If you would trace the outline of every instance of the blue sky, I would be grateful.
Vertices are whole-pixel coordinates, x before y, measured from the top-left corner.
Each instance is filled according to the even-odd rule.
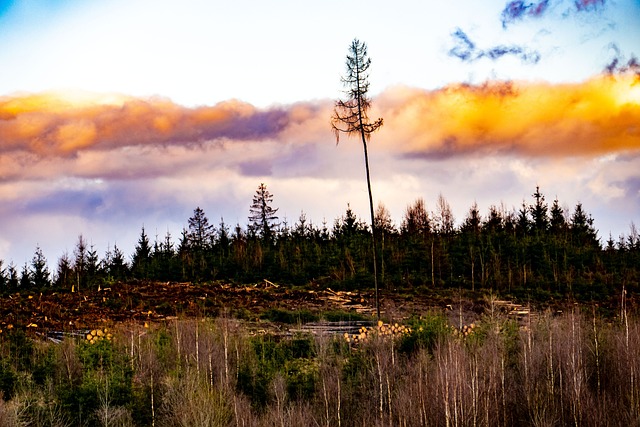
[[[453,3],[410,1],[397,3],[352,1],[302,2],[279,0],[268,2],[249,0],[231,2],[187,1],[34,1],[3,2],[0,58],[2,65],[0,94],[70,88],[142,96],[165,96],[182,105],[208,104],[235,98],[260,106],[335,96],[337,75],[342,69],[344,47],[354,37],[366,40],[376,65],[371,77],[373,94],[395,83],[434,89],[452,82],[481,82],[487,79],[543,79],[549,81],[580,81],[600,71],[613,56],[612,43],[629,56],[640,39],[640,1],[590,1],[586,9],[578,9],[574,1],[549,1],[544,14],[533,16],[526,10],[503,25],[506,1],[457,1]],[[525,47],[540,54],[541,60],[536,64],[529,63],[512,54],[495,60],[485,58],[466,64],[448,53],[457,40],[451,34],[461,29],[481,50],[500,45]]]
[[[115,243],[130,254],[142,226],[161,239],[168,230],[176,239],[196,205],[203,208],[212,221],[245,224],[251,197],[260,182],[266,182],[282,215],[292,224],[303,210],[317,224],[340,217],[348,204],[366,218],[366,192],[360,146],[350,140],[336,146],[328,126],[332,101],[341,95],[340,79],[349,42],[355,37],[367,42],[372,62],[370,81],[375,112],[385,118],[385,125],[371,142],[374,197],[385,204],[399,224],[405,207],[421,196],[432,210],[439,193],[446,196],[460,221],[475,200],[483,213],[494,203],[516,208],[540,186],[550,203],[556,196],[570,211],[579,201],[594,215],[601,238],[628,232],[630,221],[640,222],[639,137],[636,122],[640,100],[634,80],[620,77],[614,85],[598,80],[608,65],[613,76],[634,75],[633,58],[640,53],[640,2],[603,0],[510,2],[340,1],[309,2],[240,0],[232,2],[188,1],[0,1],[0,259],[25,262],[39,244],[52,265],[65,250],[71,252],[80,232],[102,252]],[[483,103],[508,81],[513,86],[508,108],[499,103]],[[614,97],[598,98],[603,91]],[[455,140],[453,148],[442,143]]]

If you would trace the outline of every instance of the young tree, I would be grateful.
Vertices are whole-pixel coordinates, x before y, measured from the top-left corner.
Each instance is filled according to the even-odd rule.
[[[481,230],[482,226],[482,219],[478,207],[477,202],[474,202],[470,208],[467,215],[462,224],[460,228],[462,232],[473,234],[479,234]]]
[[[273,240],[275,228],[279,225],[275,222],[278,218],[276,215],[277,209],[272,208],[273,196],[267,189],[265,184],[261,183],[256,191],[250,209],[249,224],[251,231],[258,233],[264,240],[269,241]]]
[[[516,230],[522,238],[523,237],[529,235],[530,230],[532,225],[531,226],[531,221],[529,217],[529,210],[524,200],[523,200],[521,208],[518,210],[516,222]]]
[[[147,235],[144,226],[143,227],[132,258],[131,270],[134,277],[144,279],[149,278],[152,249]]]
[[[385,257],[385,247],[387,236],[390,236],[396,233],[396,229],[393,223],[390,212],[382,202],[379,202],[375,212],[375,220],[373,229],[377,231],[379,235],[381,250],[381,260],[380,258],[381,270],[380,275],[381,283],[385,283],[385,274],[386,270]]]
[[[56,277],[54,282],[55,282],[56,287],[63,288],[70,288],[73,282],[74,274],[71,259],[66,251],[58,260],[57,270],[55,274]]]
[[[25,262],[21,272],[19,284],[20,288],[25,289],[26,289],[30,288],[33,283],[32,276],[31,272],[27,263]]]
[[[19,283],[19,276],[16,265],[13,261],[11,261],[7,268],[7,283],[9,288],[14,289],[18,287]]]
[[[42,288],[48,286],[50,283],[50,274],[47,266],[47,262],[42,251],[39,245],[36,249],[31,265],[32,269],[32,279],[34,284],[36,288]]]
[[[396,229],[392,219],[389,211],[385,205],[381,201],[377,207],[375,213],[375,228],[382,236],[392,234],[396,232]]]
[[[540,191],[539,186],[536,186],[536,192],[532,195],[535,199],[535,204],[530,207],[532,222],[532,226],[538,234],[544,233],[548,230],[549,226],[548,210],[548,206],[545,202],[545,198]]]
[[[557,197],[553,202],[550,211],[550,221],[549,225],[551,233],[558,236],[566,230],[567,224],[563,208],[559,204]]]
[[[217,235],[217,241],[219,246],[223,251],[227,251],[230,245],[231,238],[230,235],[230,231],[229,227],[225,224],[224,220],[221,216],[221,219],[218,230]]]
[[[210,257],[209,250],[213,247],[215,228],[209,221],[203,209],[197,207],[194,211],[193,216],[188,219],[188,229],[187,234],[188,246],[192,263],[192,270],[193,278],[199,280],[208,278],[211,272],[207,270],[208,262],[208,258]]]
[[[331,119],[332,128],[338,143],[341,132],[350,135],[359,135],[363,144],[367,185],[369,198],[372,233],[374,280],[377,317],[380,318],[378,298],[377,267],[377,255],[375,225],[375,216],[373,199],[371,187],[367,145],[372,133],[379,129],[383,123],[382,117],[370,123],[368,112],[372,102],[368,97],[369,84],[368,70],[372,61],[368,56],[367,45],[355,38],[350,45],[346,61],[346,75],[342,77],[342,82],[345,87],[346,99],[336,101],[333,115]]]
[[[468,257],[467,261],[470,272],[472,291],[475,291],[476,264],[479,260],[482,268],[483,251],[480,236],[482,229],[482,219],[478,207],[477,202],[474,201],[460,227],[461,235],[457,242],[464,244],[464,250]],[[484,283],[484,271],[481,267],[481,282]]]
[[[418,198],[413,205],[407,206],[401,227],[402,234],[409,236],[417,235],[424,236],[428,235],[431,231],[431,221],[423,198]]]
[[[504,207],[501,211],[497,206],[493,205],[489,207],[489,212],[482,226],[483,230],[491,234],[495,233],[502,230],[504,226]]]
[[[574,240],[574,244],[586,247],[599,248],[600,244],[597,237],[597,231],[593,226],[594,221],[592,217],[585,212],[581,203],[579,202],[576,206],[574,212],[571,217],[570,226],[572,236]]]
[[[215,230],[213,225],[208,223],[209,221],[203,209],[197,207],[194,211],[193,216],[188,219],[188,237],[191,249],[200,252],[208,248],[213,238]]]
[[[87,254],[86,272],[87,276],[87,284],[91,286],[95,285],[97,283],[98,279],[100,261],[99,258],[98,253],[93,243],[91,243]]]
[[[434,218],[437,230],[440,234],[448,235],[453,233],[454,229],[455,220],[450,206],[448,202],[442,194],[440,193],[438,197]]]
[[[87,263],[87,246],[82,234],[80,234],[74,251],[75,259],[74,268],[74,272],[76,276],[76,281],[77,291],[80,291],[82,285],[83,287],[85,283]]]
[[[348,203],[345,215],[340,218],[336,218],[334,223],[333,234],[336,238],[341,238],[343,237],[350,238],[362,232],[366,232],[367,228],[365,224],[360,220],[357,217],[351,209]]]
[[[186,228],[183,228],[181,234],[180,240],[178,244],[177,253],[177,257],[179,261],[181,268],[181,277],[183,280],[187,279],[191,280],[194,274],[193,269],[193,264],[194,264],[190,241],[189,240],[189,234]]]
[[[154,278],[161,280],[172,280],[176,278],[174,273],[175,271],[175,252],[174,245],[171,234],[168,230],[165,235],[164,241],[160,242],[156,241],[154,247],[154,251],[152,256],[154,268]]]
[[[115,243],[112,251],[108,249],[105,255],[103,262],[103,268],[109,280],[122,280],[126,278],[128,270],[128,266],[125,260],[125,256]]]
[[[308,223],[305,212],[301,212],[298,221],[294,225],[293,229],[292,234],[295,238],[305,239],[311,235],[312,230],[312,226]]]

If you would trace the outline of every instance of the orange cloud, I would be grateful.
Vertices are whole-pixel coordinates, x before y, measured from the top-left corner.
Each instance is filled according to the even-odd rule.
[[[153,145],[185,145],[225,139],[240,140],[259,140],[275,137],[288,123],[287,112],[283,109],[259,110],[250,105],[236,101],[229,101],[212,106],[192,108],[183,107],[164,99],[139,99],[121,96],[97,96],[85,94],[74,94],[47,93],[41,94],[0,98],[0,152],[26,152],[42,156],[66,156],[76,154],[79,150],[96,149],[109,149],[128,146]]]
[[[630,73],[595,77],[583,83],[561,84],[515,82],[492,82],[477,86],[459,84],[432,91],[403,87],[388,89],[373,101],[372,117],[383,117],[385,125],[372,141],[389,151],[408,157],[440,158],[472,154],[484,155],[511,154],[528,157],[592,157],[612,153],[640,151],[640,80]],[[74,157],[81,151],[99,150],[106,153],[125,147],[190,147],[212,141],[260,141],[269,140],[300,145],[332,144],[329,123],[331,104],[326,101],[303,103],[261,110],[240,101],[229,101],[210,106],[187,108],[162,98],[140,99],[126,96],[46,93],[0,98],[0,153],[22,153],[37,157]]]
[[[595,156],[611,153],[640,150],[640,83],[634,75],[600,76],[579,84],[514,83],[508,82],[488,83],[482,86],[454,85],[435,91],[427,91],[408,88],[395,88],[383,93],[376,101],[386,127],[380,136],[388,147],[401,150],[404,154],[436,158],[468,153],[511,153],[528,156],[556,157],[561,156]]]

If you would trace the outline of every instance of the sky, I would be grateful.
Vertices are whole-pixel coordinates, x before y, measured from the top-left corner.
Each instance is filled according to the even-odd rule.
[[[601,241],[629,233],[632,223],[640,225],[640,21],[640,0],[607,0],[457,1],[453,2],[353,0],[297,1],[115,0],[0,0],[0,259],[20,266],[32,259],[36,247],[41,248],[52,270],[64,252],[72,254],[80,233],[102,255],[115,244],[130,256],[143,226],[150,237],[162,241],[168,231],[176,242],[194,209],[200,206],[213,224],[246,225],[252,197],[261,182],[272,192],[280,220],[293,225],[302,213],[318,227],[325,221],[329,226],[350,207],[365,221],[369,215],[362,146],[357,138],[336,141],[329,124],[334,102],[344,96],[341,80],[350,43],[355,37],[367,44],[371,61],[370,76],[371,118],[383,117],[384,125],[372,136],[369,148],[374,204],[384,203],[398,226],[408,205],[421,197],[432,212],[441,193],[449,203],[459,224],[475,202],[483,215],[494,205],[510,210],[531,203],[537,185],[550,205],[556,197],[570,215],[578,202],[593,216]]]

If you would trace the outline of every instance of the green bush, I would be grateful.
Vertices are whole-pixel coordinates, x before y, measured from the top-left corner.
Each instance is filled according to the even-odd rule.
[[[55,348],[49,345],[40,356],[34,359],[32,371],[32,379],[36,385],[42,386],[50,379],[55,378],[56,364]]]
[[[286,362],[284,370],[286,375],[287,392],[290,400],[309,400],[313,397],[318,379],[318,368],[316,363],[310,359],[294,359]]]
[[[270,397],[269,390],[269,385],[271,382],[273,372],[260,365],[251,364],[245,361],[238,367],[237,377],[236,390],[242,393],[248,397],[253,407],[260,410],[266,407]]]
[[[402,335],[399,345],[399,350],[401,353],[410,354],[415,352],[420,349],[424,349],[431,353],[435,348],[436,345],[450,335],[450,328],[447,320],[442,314],[429,314],[418,319],[412,319],[409,323],[412,332]]]
[[[82,379],[77,383],[60,385],[58,391],[61,402],[68,412],[74,416],[74,421],[78,423],[93,419],[97,409],[102,405],[107,404],[112,407],[124,406],[131,406],[133,397],[133,373],[129,365],[126,352],[116,347],[112,341],[101,340],[91,344],[85,341],[77,345],[76,350],[78,358],[82,365]]]
[[[5,400],[9,400],[13,397],[16,390],[17,379],[17,375],[11,366],[7,364],[2,360],[0,360],[0,398]]]
[[[236,388],[248,397],[255,408],[264,408],[271,399],[270,386],[277,373],[282,373],[287,383],[287,391],[293,400],[308,398],[314,393],[317,376],[317,369],[312,361],[315,354],[315,345],[312,337],[301,336],[289,339],[284,339],[271,335],[252,337],[250,341],[252,353],[244,358],[238,369]]]
[[[34,352],[34,346],[33,342],[22,329],[14,328],[7,334],[7,338],[9,353],[11,355],[11,359],[17,369],[27,371],[31,369],[32,359]]]

